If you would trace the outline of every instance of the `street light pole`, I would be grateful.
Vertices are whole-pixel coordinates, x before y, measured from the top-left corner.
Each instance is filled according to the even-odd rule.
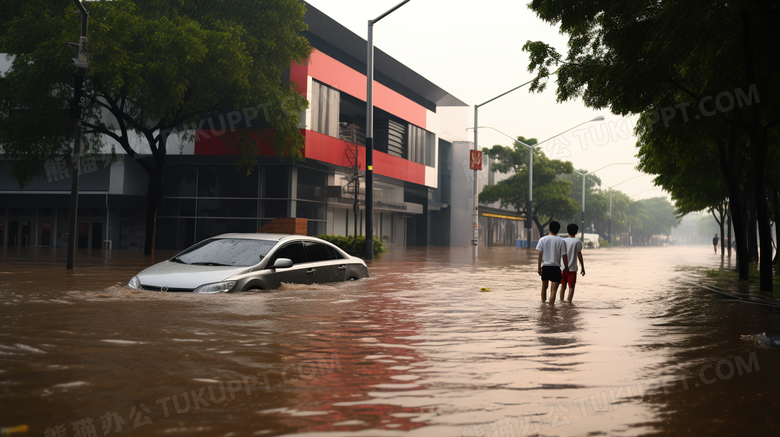
[[[583,176],[582,177],[582,191],[581,214],[581,238],[584,243],[584,230],[585,226],[584,222],[585,216],[585,179],[586,175],[591,175],[605,168],[615,165],[633,165],[633,163],[612,163],[607,165],[593,171],[584,173],[581,173],[575,170],[573,171]],[[611,226],[612,207],[611,200],[611,188],[610,191],[610,212],[608,226],[608,238]]]
[[[612,189],[613,188],[609,187],[610,208],[609,212],[608,225],[608,241],[611,246],[611,230],[612,210],[612,195],[611,191]]]
[[[575,170],[572,170],[576,173],[582,175],[582,189],[581,212],[581,239],[584,245],[584,229],[585,207],[585,177],[589,172],[581,173]]]
[[[487,128],[497,132],[528,148],[529,150],[529,193],[526,217],[527,229],[527,248],[531,250],[531,238],[533,211],[533,152],[534,148],[582,125],[591,122],[604,120],[604,116],[598,116],[591,120],[579,124],[533,145],[529,145],[516,138],[513,138],[507,134],[489,126],[478,126],[476,114],[479,105],[475,105],[475,124],[474,128],[475,134],[475,143],[476,145],[477,131],[478,128]],[[525,85],[525,83],[516,88],[507,92],[507,93]],[[476,181],[474,190],[476,194]],[[477,197],[475,194],[475,206]],[[502,96],[498,96],[492,100]]]
[[[76,56],[73,60],[78,69],[78,73],[75,77],[73,101],[71,103],[70,116],[75,119],[74,144],[71,173],[72,179],[70,200],[68,246],[66,268],[71,271],[74,267],[74,261],[78,243],[76,237],[78,229],[77,217],[81,145],[81,136],[83,91],[83,83],[88,69],[87,42],[88,12],[80,0],[74,0],[81,13],[81,26],[79,44],[67,43],[76,48]]]
[[[584,222],[585,216],[585,174],[583,174],[582,187],[582,194],[581,217],[581,234],[583,243],[584,245],[584,232],[585,226]]]
[[[477,182],[478,174],[478,170],[475,169],[473,175],[473,195],[474,193],[472,215],[473,221],[472,252],[472,258],[475,262],[478,256],[478,237],[479,233],[478,222],[478,187]],[[526,85],[530,84],[534,80],[530,80],[482,103],[474,105],[474,141],[473,150],[478,150],[478,130],[479,126],[478,121],[478,108],[487,104]],[[531,202],[531,198],[529,196],[529,206]],[[530,233],[530,226],[528,230]]]
[[[610,195],[610,210],[608,224],[608,241],[611,245],[611,230],[612,208],[612,195],[611,190],[615,187],[629,181],[646,175],[640,175],[630,178],[612,186],[608,186]],[[615,163],[618,164],[631,164],[629,163]]]
[[[383,18],[410,1],[411,0],[405,0],[379,16],[373,20],[368,20],[367,51],[367,89],[366,112],[367,116],[366,127],[366,217],[365,259],[373,260],[373,72],[374,68],[373,61],[373,25]]]
[[[478,177],[478,171],[474,165],[472,180],[473,178],[473,202],[472,217],[473,223],[472,246],[472,262],[476,261],[478,257],[479,230],[478,217],[478,185],[477,181]],[[475,105],[474,114],[474,139],[473,150],[478,151],[478,109],[480,105]]]

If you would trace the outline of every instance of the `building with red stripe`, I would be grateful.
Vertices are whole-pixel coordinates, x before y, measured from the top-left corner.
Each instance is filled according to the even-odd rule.
[[[252,125],[252,118],[268,118],[267,103],[225,115],[210,115],[194,125],[187,135],[173,135],[169,138],[162,199],[157,214],[156,250],[179,250],[214,235],[227,232],[254,232],[277,217],[307,218],[309,235],[364,235],[366,104],[366,41],[308,4],[305,36],[316,50],[304,64],[293,63],[284,75],[311,104],[300,115],[299,129],[305,137],[304,162],[293,162],[287,157],[279,157],[267,143],[259,142],[258,163],[249,174],[237,165],[236,151],[226,141],[226,133],[241,130],[254,136],[274,134]],[[470,243],[472,186],[468,164],[468,105],[376,47],[374,58],[374,234],[389,246],[461,246]],[[112,149],[123,150],[106,137],[104,154],[83,159],[80,180],[78,243],[80,247],[128,249],[143,249],[147,175],[138,163],[121,153],[116,160],[107,159]],[[13,161],[0,158],[0,246],[66,247],[70,183],[66,165],[47,163],[45,175],[21,187],[9,175]],[[511,245],[518,231],[518,223],[510,222],[509,232],[485,233],[484,246],[502,240]],[[482,217],[488,226],[498,219]]]

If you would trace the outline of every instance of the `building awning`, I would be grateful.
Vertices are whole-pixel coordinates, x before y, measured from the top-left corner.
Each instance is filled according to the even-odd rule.
[[[481,216],[504,219],[520,221],[525,221],[526,219],[525,217],[521,217],[505,215],[500,214],[488,213],[480,213]]]
[[[423,214],[423,205],[409,202],[404,202],[392,200],[380,199],[374,199],[374,211],[397,212],[409,214]],[[352,208],[354,204],[354,197],[350,197],[332,196],[337,189],[340,194],[342,186],[328,186],[328,196],[329,206],[344,208]],[[358,200],[359,207],[365,208],[365,199],[359,195]]]

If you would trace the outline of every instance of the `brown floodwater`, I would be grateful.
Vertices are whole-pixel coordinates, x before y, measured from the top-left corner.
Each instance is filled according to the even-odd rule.
[[[289,286],[268,292],[207,295],[138,291],[122,287],[135,273],[172,253],[145,257],[137,251],[79,252],[73,272],[65,269],[65,252],[31,247],[0,255],[0,427],[29,424],[29,435],[248,436],[302,435],[311,436],[491,436],[780,435],[780,357],[777,349],[760,346],[749,334],[780,335],[780,314],[776,309],[726,299],[689,283],[699,275],[693,268],[730,267],[705,246],[657,248],[606,248],[584,251],[587,276],[579,276],[574,303],[541,304],[535,252],[512,248],[482,249],[478,263],[472,266],[470,248],[399,248],[370,263],[370,279],[329,285]]]

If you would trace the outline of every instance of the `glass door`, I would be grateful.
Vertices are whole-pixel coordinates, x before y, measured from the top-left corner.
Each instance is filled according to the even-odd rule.
[[[90,232],[91,239],[89,247],[93,249],[101,249],[102,247],[103,236],[102,227],[102,222],[92,222],[91,225],[91,234]]]
[[[45,221],[41,223],[41,246],[47,247],[51,246],[51,221]]]
[[[80,222],[78,226],[78,248],[89,248],[89,222]]]
[[[10,220],[8,230],[8,247],[17,247],[19,244],[19,220]]]

